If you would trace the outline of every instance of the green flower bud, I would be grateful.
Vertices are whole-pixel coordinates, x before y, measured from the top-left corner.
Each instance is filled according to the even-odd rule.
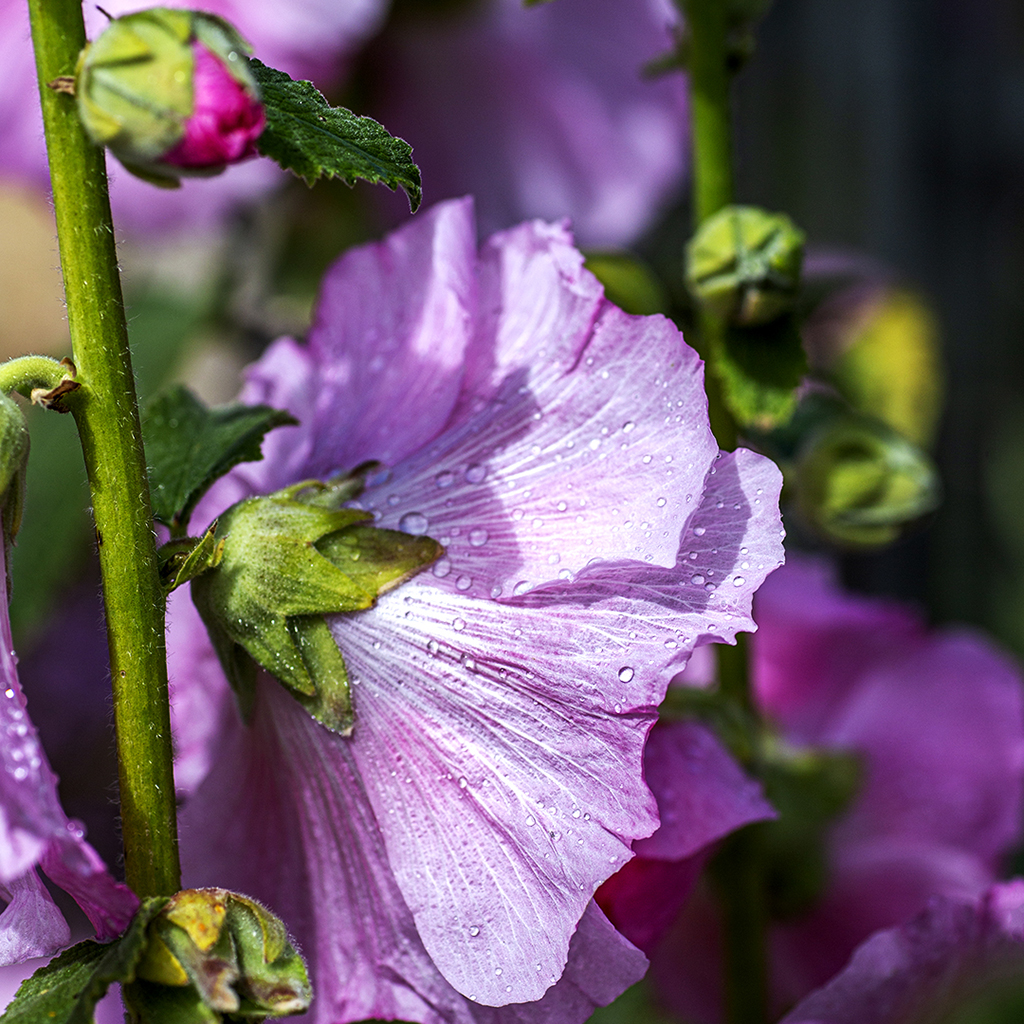
[[[218,174],[228,164],[252,156],[265,123],[257,85],[244,58],[251,50],[232,25],[213,15],[181,9],[153,8],[114,19],[104,32],[83,50],[76,67],[75,90],[80,117],[92,140],[108,147],[131,172],[155,184],[174,188],[181,176]]]
[[[23,414],[17,404],[0,391],[0,513],[3,529],[3,542],[11,542],[19,529],[24,499],[25,475],[29,450],[29,435]]]
[[[369,513],[351,509],[333,509],[323,504],[351,494],[317,481],[307,481],[266,496],[244,500],[220,516],[215,533],[220,561],[191,582],[193,599],[208,628],[214,647],[245,715],[250,711],[257,664],[275,676],[318,721],[342,735],[350,734],[354,721],[345,662],[323,615],[359,611],[371,607],[379,594],[396,587],[444,553],[433,539],[369,527]]]
[[[289,941],[283,923],[257,902],[221,888],[185,890],[176,894],[148,925],[146,949],[136,969],[136,980],[124,987],[125,1002],[133,1019],[151,1024],[214,1024],[226,1019],[263,1019],[303,1013],[313,997],[304,962]]]
[[[699,304],[721,319],[735,326],[748,327],[767,324],[794,307],[798,291],[803,255],[804,235],[788,217],[752,207],[728,206],[703,223],[687,246],[686,278],[689,289]]]
[[[940,497],[937,474],[926,454],[882,422],[850,413],[834,418],[810,436],[800,452],[796,467],[797,502],[802,514],[817,531],[834,542],[853,547],[874,547],[893,542],[907,524],[935,508]]]

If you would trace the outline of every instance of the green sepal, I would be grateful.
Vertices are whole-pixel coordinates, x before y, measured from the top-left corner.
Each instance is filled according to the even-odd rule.
[[[792,417],[797,405],[796,389],[809,369],[799,331],[792,314],[785,314],[767,324],[757,327],[727,327],[714,335],[711,354],[713,369],[721,382],[725,399],[730,411],[740,425],[766,431],[786,423]]]
[[[168,902],[164,897],[144,901],[124,934],[113,942],[104,945],[91,940],[78,943],[38,970],[22,984],[0,1019],[0,1024],[93,1024],[95,1006],[113,983],[128,983],[135,979],[137,967],[145,952],[147,927]]]
[[[411,211],[415,212],[422,200],[420,171],[412,159],[412,148],[371,118],[357,115],[344,108],[332,107],[310,81],[294,81],[286,74],[250,58],[249,66],[259,86],[266,113],[266,127],[257,142],[258,151],[311,184],[321,177],[339,178],[351,186],[358,179],[384,184],[394,191],[400,187],[407,193]]]
[[[206,407],[186,388],[179,385],[158,394],[144,404],[141,414],[143,434],[150,479],[154,518],[170,527],[173,536],[183,535],[196,504],[215,481],[241,462],[262,460],[261,443],[270,430],[283,426],[296,425],[298,421],[287,412],[262,405],[249,406],[238,404],[212,409]]]
[[[218,565],[193,579],[192,595],[245,718],[251,716],[258,664],[278,679],[319,723],[343,735],[350,735],[354,722],[347,670],[342,653],[322,616],[358,611],[371,607],[378,595],[399,585],[444,553],[434,540],[367,526],[368,512],[331,507],[362,487],[356,474],[331,482],[303,481],[268,496],[242,500],[221,516],[215,533],[222,557]]]
[[[199,539],[185,538],[174,540],[162,545],[158,552],[159,572],[165,595],[219,564],[223,554],[223,545],[216,537],[216,520]]]

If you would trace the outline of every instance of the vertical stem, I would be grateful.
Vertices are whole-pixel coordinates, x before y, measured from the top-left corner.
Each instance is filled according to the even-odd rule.
[[[689,42],[687,59],[693,140],[694,217],[696,226],[733,201],[733,174],[730,105],[730,76],[727,65],[727,41],[726,0],[676,0],[685,16]]]
[[[108,195],[103,151],[88,139],[78,118],[73,98],[49,89],[46,84],[59,76],[72,74],[86,38],[80,0],[29,0],[70,332],[80,388],[67,402],[77,420],[90,484],[107,619],[119,766],[121,810],[128,883],[140,897],[174,894],[180,886],[164,634],[164,602],[159,584],[150,502]]]
[[[727,0],[675,0],[685,18],[688,36],[687,62],[691,108],[693,155],[693,208],[696,227],[734,200],[730,91],[731,78],[727,63]],[[768,1019],[765,893],[757,828],[745,828],[727,840],[714,862],[713,873],[721,909],[723,926],[725,1005],[727,1024],[765,1024]],[[737,444],[737,424],[724,403],[713,359],[722,342],[725,325],[715,316],[702,311],[698,321],[702,354],[709,365],[706,381],[711,424],[720,447],[732,450]],[[722,694],[756,721],[756,710],[751,691],[748,648],[742,636],[735,647],[720,645],[717,652],[719,688]]]

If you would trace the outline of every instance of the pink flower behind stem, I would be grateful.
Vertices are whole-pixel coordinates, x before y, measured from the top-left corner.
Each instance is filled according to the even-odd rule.
[[[352,679],[356,729],[347,739],[321,728],[273,679],[261,679],[251,728],[241,723],[194,610],[172,600],[169,643],[180,778],[195,787],[181,820],[186,881],[224,885],[255,895],[282,916],[310,961],[316,995],[310,1016],[318,1024],[389,1018],[439,1024],[578,1024],[644,973],[646,959],[611,927],[591,898],[599,883],[631,857],[631,842],[655,829],[654,806],[642,778],[642,748],[669,678],[684,665],[694,644],[750,628],[749,595],[781,557],[777,469],[749,451],[720,456],[708,425],[700,362],[672,324],[660,317],[629,317],[608,303],[563,226],[531,223],[493,237],[477,252],[471,205],[462,200],[434,207],[379,244],[352,250],[327,273],[308,344],[279,340],[250,371],[243,399],[290,409],[302,423],[267,437],[263,461],[238,468],[216,486],[197,512],[194,529],[243,497],[352,468],[372,458],[384,464],[358,501],[382,527],[429,534],[445,547],[445,557],[364,612],[329,619]],[[717,592],[688,583],[695,569],[722,581]]]
[[[778,1006],[789,1005],[838,971],[856,946],[873,931],[907,921],[935,895],[960,900],[978,898],[993,881],[1003,858],[1020,837],[1024,783],[1024,706],[1019,669],[980,637],[960,630],[929,631],[916,615],[893,604],[842,593],[821,563],[793,559],[762,588],[756,604],[760,629],[753,644],[756,693],[762,708],[790,741],[860,754],[864,781],[853,804],[828,835],[829,878],[817,906],[799,919],[776,924],[772,931],[773,982]],[[670,934],[652,956],[654,974],[667,1001],[684,1016],[704,1024],[720,1018],[720,968],[707,962],[718,941],[716,914],[705,898],[694,899],[684,910]],[[655,785],[660,807],[668,794]]]
[[[192,44],[195,61],[193,80],[194,109],[184,126],[185,134],[179,143],[162,157],[162,162],[178,167],[213,172],[227,164],[243,160],[256,155],[256,142],[263,130],[266,120],[262,104],[228,70],[221,59],[211,52],[198,40]]]

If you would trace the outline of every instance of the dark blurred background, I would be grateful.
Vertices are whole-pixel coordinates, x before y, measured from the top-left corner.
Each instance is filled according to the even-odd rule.
[[[777,0],[758,30],[758,51],[736,83],[739,200],[789,212],[807,232],[810,244],[858,250],[883,262],[924,295],[939,314],[947,375],[946,408],[937,452],[945,490],[944,503],[927,526],[882,554],[846,558],[845,572],[853,586],[922,600],[937,620],[959,620],[987,627],[1024,654],[1024,257],[1024,4],[1010,0]]]

